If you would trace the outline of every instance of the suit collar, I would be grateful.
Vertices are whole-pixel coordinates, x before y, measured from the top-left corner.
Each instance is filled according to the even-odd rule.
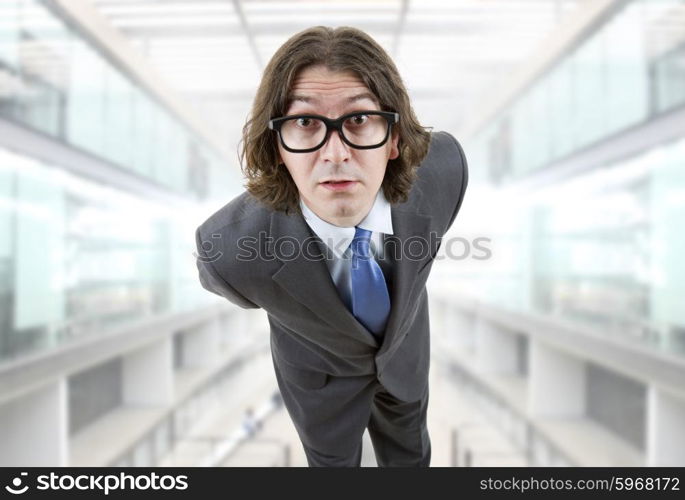
[[[304,219],[312,230],[331,250],[340,260],[355,236],[355,227],[343,227],[332,224],[322,219],[308,207],[300,197],[300,206]],[[393,227],[391,213],[391,206],[384,195],[382,189],[379,189],[369,212],[366,216],[357,226],[375,232],[387,234],[393,234]]]

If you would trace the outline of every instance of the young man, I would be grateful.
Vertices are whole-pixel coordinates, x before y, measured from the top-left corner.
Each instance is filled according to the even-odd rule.
[[[248,181],[245,191],[204,222],[196,232],[200,281],[205,288],[244,308],[262,308],[268,313],[274,369],[283,400],[301,440],[310,466],[360,466],[362,434],[367,426],[379,466],[429,466],[431,449],[426,423],[429,363],[429,314],[425,284],[442,237],[457,216],[467,185],[467,165],[461,145],[447,133],[429,133],[417,121],[399,73],[386,52],[366,34],[356,29],[315,27],[294,35],[274,54],[265,71],[243,134],[242,166]]]

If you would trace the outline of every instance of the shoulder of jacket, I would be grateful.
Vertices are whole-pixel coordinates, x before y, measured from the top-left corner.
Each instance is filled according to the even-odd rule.
[[[257,232],[262,228],[268,227],[269,222],[272,211],[248,192],[245,191],[234,198],[210,216],[199,226],[199,230],[202,235],[206,235],[225,232],[229,228],[233,228],[240,232],[249,230]]]
[[[461,147],[455,137],[447,131],[439,131],[437,132],[432,132],[429,151],[424,162],[438,161],[440,163],[444,163],[445,157],[454,157],[455,153],[458,158],[461,154]]]
[[[417,171],[417,175],[420,183],[427,183],[431,185],[444,182],[444,175],[450,173],[454,165],[460,161],[460,153],[458,144],[455,138],[447,132],[441,131],[436,132],[432,132],[428,153],[420,165]]]

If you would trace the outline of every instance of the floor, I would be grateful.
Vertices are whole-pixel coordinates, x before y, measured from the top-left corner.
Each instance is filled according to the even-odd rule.
[[[177,444],[159,465],[166,466],[198,466],[261,467],[284,466],[307,467],[307,462],[296,432],[284,407],[278,404],[279,397],[270,357],[268,351],[241,369],[226,386],[220,402],[199,421],[188,436]],[[431,396],[429,401],[428,424],[432,446],[432,467],[466,466],[527,466],[525,457],[483,417],[447,375],[447,371],[438,363],[432,362],[430,379]],[[377,466],[368,433],[364,433],[362,467]],[[248,421],[259,422],[259,427],[251,433],[246,428]],[[248,418],[248,408],[253,417]]]

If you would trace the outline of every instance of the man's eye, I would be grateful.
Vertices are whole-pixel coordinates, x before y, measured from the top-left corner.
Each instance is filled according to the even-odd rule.
[[[356,115],[352,117],[351,116],[350,120],[353,125],[359,126],[365,124],[368,119],[368,115]]]

